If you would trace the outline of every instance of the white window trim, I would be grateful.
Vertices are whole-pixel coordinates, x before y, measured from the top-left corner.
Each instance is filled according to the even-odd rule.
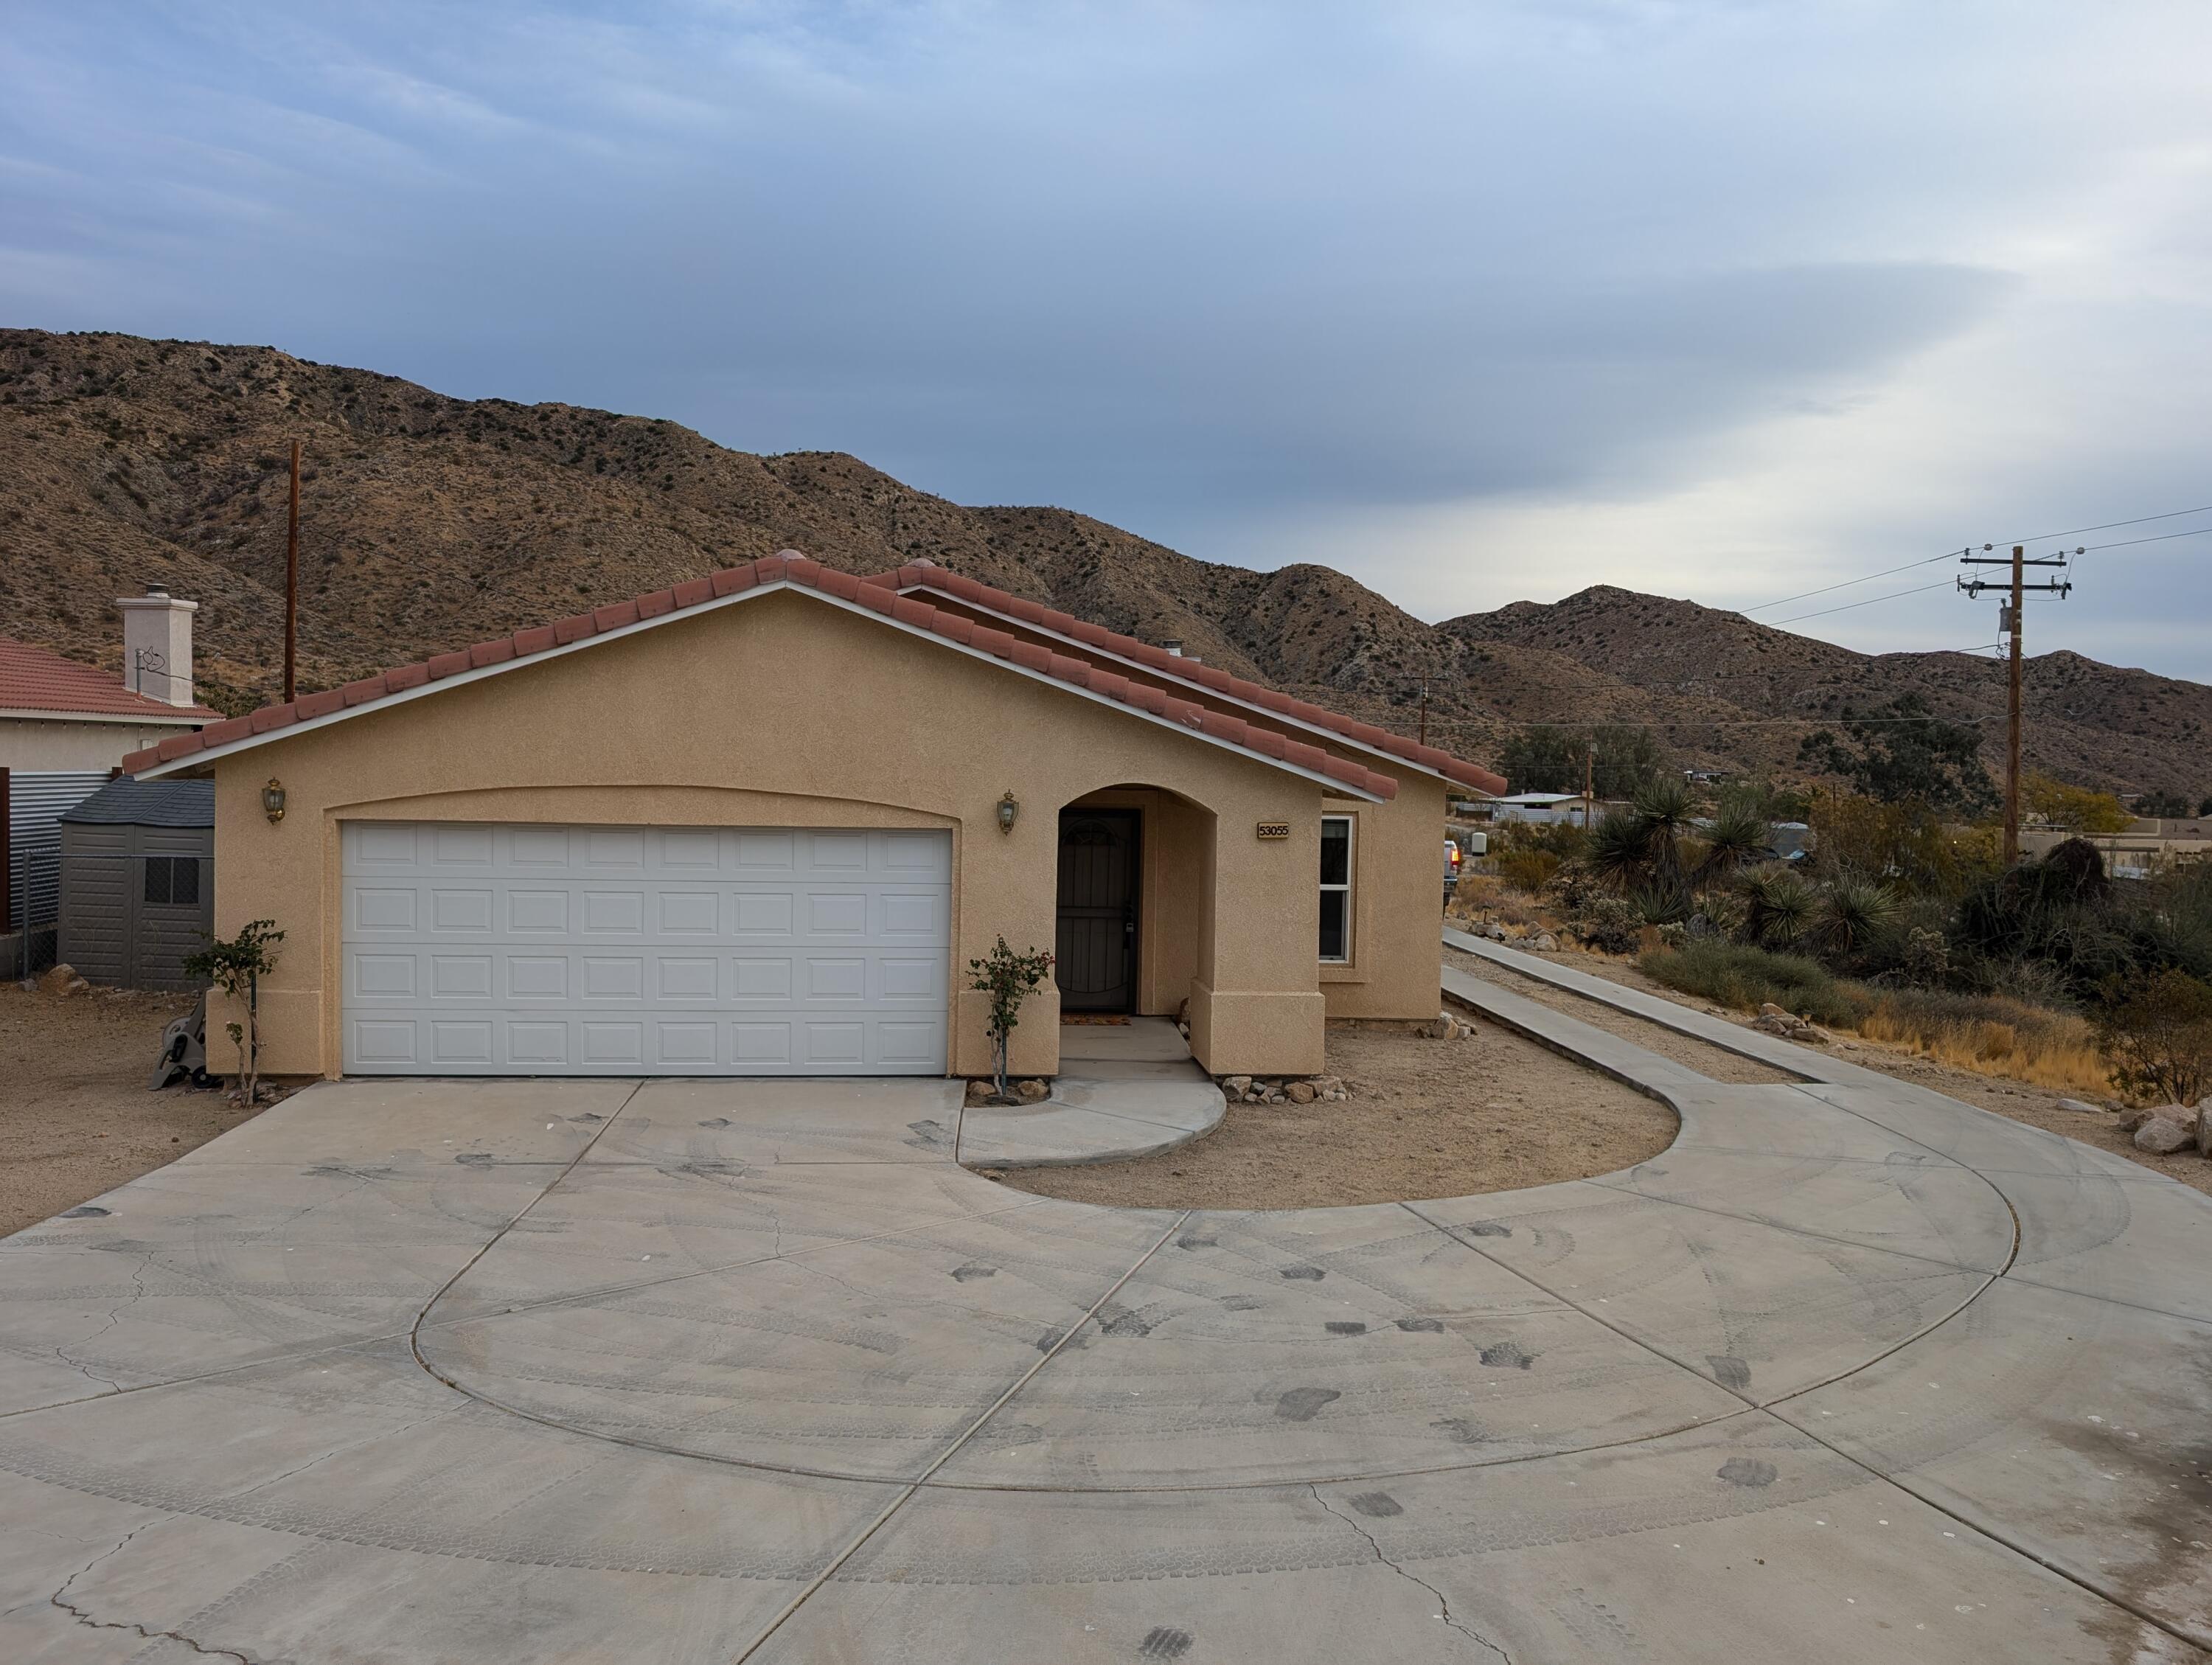
[[[1355,938],[1355,907],[1354,894],[1358,854],[1358,816],[1347,814],[1327,814],[1321,817],[1324,836],[1329,822],[1340,821],[1346,824],[1346,878],[1342,884],[1318,883],[1319,893],[1341,892],[1345,896],[1344,928],[1344,953],[1336,957],[1322,956],[1319,963],[1331,966],[1353,963]]]

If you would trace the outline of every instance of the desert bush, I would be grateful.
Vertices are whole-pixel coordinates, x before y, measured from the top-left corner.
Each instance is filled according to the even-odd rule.
[[[1805,935],[1813,924],[1818,903],[1818,893],[1801,875],[1785,867],[1771,866],[1753,870],[1744,877],[1740,889],[1744,905],[1740,933],[1745,942],[1754,947],[1778,951],[1788,948]]]
[[[1644,922],[1628,900],[1614,895],[1601,892],[1591,895],[1565,916],[1582,945],[1605,953],[1626,954],[1638,950]]]
[[[1552,851],[1531,848],[1506,850],[1494,858],[1498,876],[1516,889],[1532,894],[1541,892],[1562,868],[1562,858]]]
[[[2002,996],[1961,994],[1940,988],[1883,988],[1856,1030],[1864,1039],[1911,1045],[1923,1054],[1943,1063],[2077,1092],[2100,1091],[2108,1079],[2106,1064],[2091,1025],[2081,1015]]]
[[[2112,1061],[2111,1079],[2114,1085],[2130,1097],[2193,1105],[2212,1085],[2212,987],[2174,968],[2130,980],[2116,980],[2097,1018],[2095,1032]]]
[[[1757,1012],[1763,1004],[1771,1003],[1826,1025],[1853,1028],[1874,1001],[1863,987],[1839,980],[1815,960],[1744,945],[1705,939],[1687,941],[1679,949],[1663,947],[1641,954],[1638,963],[1642,972],[1664,985],[1747,1012]]]

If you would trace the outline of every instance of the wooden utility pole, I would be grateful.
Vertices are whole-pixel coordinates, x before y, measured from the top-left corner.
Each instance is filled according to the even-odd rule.
[[[2011,551],[2011,584],[2008,706],[2008,739],[2005,786],[2005,823],[2002,860],[2008,868],[2019,860],[2023,637],[2024,548],[2015,544]]]
[[[2065,595],[2071,592],[2070,580],[2059,579],[2028,586],[2023,579],[2026,566],[2063,567],[2069,563],[2065,555],[2027,559],[2022,545],[2014,544],[2008,557],[1989,555],[1960,556],[1962,565],[2010,565],[2009,604],[2002,610],[2000,626],[2009,640],[2008,684],[2008,726],[2004,800],[2003,861],[2007,868],[2017,864],[2020,855],[2021,797],[2022,738],[2022,679],[2025,592],[2030,589]],[[1973,597],[1992,586],[1979,578],[1959,580],[1960,587]]]
[[[1590,829],[1594,817],[1594,776],[1595,749],[1594,743],[1586,749],[1586,758],[1583,826],[1586,832]]]
[[[298,536],[301,474],[301,443],[296,438],[291,443],[285,590],[283,699],[288,703],[296,699],[296,652]]]
[[[1427,678],[1424,678],[1421,682],[1419,727],[1419,743],[1425,747],[1427,744],[1429,684]]]

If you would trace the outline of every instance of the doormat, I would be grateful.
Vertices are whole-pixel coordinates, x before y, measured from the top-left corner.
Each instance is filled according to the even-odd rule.
[[[1064,1026],[1091,1025],[1113,1025],[1127,1026],[1132,1019],[1125,1014],[1085,1013],[1065,1013],[1060,1020]]]

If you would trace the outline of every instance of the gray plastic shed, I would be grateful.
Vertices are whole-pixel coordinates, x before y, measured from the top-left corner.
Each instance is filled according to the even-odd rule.
[[[211,781],[141,781],[121,776],[59,816],[62,844],[58,956],[94,984],[179,992],[200,986],[185,975],[182,961],[205,946],[213,925],[214,788]]]

